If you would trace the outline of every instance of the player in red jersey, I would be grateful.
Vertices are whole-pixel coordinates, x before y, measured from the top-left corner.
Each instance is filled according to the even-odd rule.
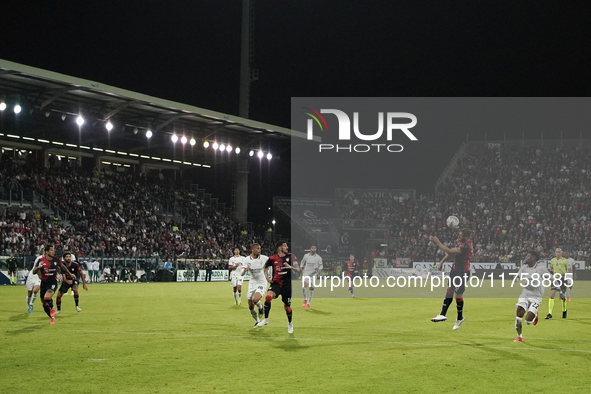
[[[473,247],[470,239],[471,235],[471,230],[467,229],[461,229],[457,242],[454,248],[449,248],[442,244],[437,237],[429,236],[430,241],[434,243],[442,250],[446,252],[446,256],[439,263],[438,269],[442,271],[443,263],[453,256],[454,262],[450,276],[450,285],[447,289],[441,313],[430,320],[433,322],[439,322],[447,320],[446,314],[455,294],[457,310],[457,320],[452,330],[457,330],[465,320],[463,316],[463,304],[464,306],[463,296],[467,279],[470,274],[470,259],[473,253]]]
[[[39,262],[38,266],[33,271],[34,274],[38,274],[41,279],[41,297],[43,300],[43,306],[46,313],[50,318],[50,324],[55,324],[55,311],[53,307],[53,302],[52,298],[57,286],[57,278],[58,269],[60,270],[64,278],[75,279],[61,262],[60,259],[55,257],[55,251],[54,247],[50,245],[46,245],[44,249],[44,257]]]
[[[271,285],[266,294],[264,306],[264,312],[265,318],[257,325],[261,327],[268,324],[268,319],[271,306],[271,301],[281,295],[288,321],[288,334],[293,333],[292,312],[291,306],[292,288],[292,281],[291,270],[298,272],[301,270],[295,264],[297,260],[295,255],[288,253],[288,246],[283,240],[276,243],[277,253],[269,258],[265,264],[265,268],[272,267],[273,271],[272,280],[268,275],[267,270],[265,270],[265,275],[268,281]]]
[[[74,298],[77,312],[81,312],[81,308],[79,306],[79,295],[78,290],[79,278],[82,278],[83,288],[88,291],[84,275],[78,263],[71,260],[71,253],[67,252],[63,255],[63,262],[66,268],[75,279],[72,280],[65,278],[62,283],[56,297],[57,310],[56,314],[61,313],[61,299],[64,294],[66,294],[71,287],[74,294]]]
[[[354,254],[350,254],[350,259],[346,262],[347,266],[347,274],[346,274],[350,279],[348,291],[351,293],[352,298],[356,297],[354,295],[352,283],[354,278],[359,275],[361,270],[361,266],[359,262],[355,261],[355,256]]]

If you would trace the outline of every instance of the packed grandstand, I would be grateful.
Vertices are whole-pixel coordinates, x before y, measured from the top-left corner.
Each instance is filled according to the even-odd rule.
[[[389,258],[404,257],[416,261],[438,261],[442,256],[427,237],[435,234],[447,242],[453,241],[455,235],[444,229],[447,215],[457,215],[463,227],[473,228],[474,261],[521,261],[526,250],[537,249],[546,258],[558,244],[569,251],[575,260],[589,261],[591,165],[585,159],[591,155],[591,148],[578,141],[567,141],[560,146],[547,143],[520,144],[476,143],[470,145],[465,154],[435,193],[414,197],[410,195],[394,199],[361,201],[354,199],[338,202],[338,213],[345,227],[358,220],[378,222],[389,239],[396,239],[397,248],[388,254]],[[0,200],[7,200],[10,193],[29,196],[33,193],[41,195],[67,214],[67,222],[33,209],[3,208],[0,219],[1,245],[3,255],[35,256],[47,242],[55,244],[59,251],[71,251],[81,260],[92,257],[122,257],[174,259],[180,256],[196,259],[228,259],[232,254],[232,246],[260,242],[265,253],[271,252],[272,240],[265,236],[265,229],[246,228],[221,211],[201,200],[182,183],[163,178],[157,173],[139,175],[106,169],[87,171],[66,162],[44,168],[31,156],[21,156],[11,149],[3,152],[0,168]],[[167,204],[180,206],[188,217],[181,226],[161,208]]]

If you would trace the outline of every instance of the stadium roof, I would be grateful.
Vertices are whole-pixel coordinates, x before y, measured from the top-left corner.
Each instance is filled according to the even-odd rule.
[[[269,151],[268,144],[287,143],[292,136],[306,138],[305,133],[251,120],[146,95],[92,81],[61,74],[0,59],[0,100],[9,103],[19,103],[22,107],[22,113],[15,122],[2,118],[4,131],[23,134],[29,137],[53,139],[58,135],[64,143],[80,144],[103,148],[113,147],[144,155],[172,156],[174,147],[170,137],[174,133],[197,139],[193,150],[187,143],[192,159],[207,162],[207,150],[202,147],[205,140],[241,146],[242,150],[262,148]],[[80,113],[86,120],[80,134],[74,120]],[[108,133],[105,127],[109,120],[113,125],[113,130]],[[153,135],[149,142],[145,135],[147,130],[151,130]],[[10,127],[21,130],[6,130]]]

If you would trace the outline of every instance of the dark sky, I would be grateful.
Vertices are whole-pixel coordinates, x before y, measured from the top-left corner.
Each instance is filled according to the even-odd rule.
[[[559,3],[478,2],[388,1],[382,0],[268,1],[258,0],[256,4],[254,67],[260,71],[260,80],[253,83],[251,95],[251,118],[285,127],[290,127],[290,97],[366,96],[370,97],[587,96],[590,65],[586,55],[590,44],[586,11]],[[19,1],[3,0],[0,4],[0,58],[108,84],[130,90],[232,114],[238,114],[241,0],[184,1],[125,1],[121,2],[73,1]],[[447,136],[453,145],[465,139],[465,129]],[[251,177],[278,179],[279,175],[268,176],[268,169],[263,169]],[[445,163],[454,151],[443,151],[436,159]],[[263,181],[257,188],[269,188],[269,181]],[[474,130],[473,139],[485,138]]]

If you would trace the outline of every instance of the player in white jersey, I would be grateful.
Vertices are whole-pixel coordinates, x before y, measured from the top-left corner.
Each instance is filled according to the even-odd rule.
[[[33,273],[33,271],[36,267],[38,263],[43,256],[41,255],[36,258],[36,259],[27,277],[26,284],[26,288],[28,293],[26,299],[28,307],[28,313],[33,313],[34,309],[34,301],[36,300],[37,294],[40,290],[41,280],[38,275]]]
[[[310,248],[310,253],[305,254],[300,264],[300,268],[302,271],[302,291],[304,300],[302,306],[309,310],[314,291],[313,278],[320,275],[323,269],[322,258],[316,253],[317,249],[316,245],[312,245]],[[306,287],[309,287],[309,295],[306,294]]]
[[[264,314],[264,307],[260,300],[267,290],[268,284],[265,274],[265,264],[268,260],[268,256],[260,255],[261,247],[259,244],[253,244],[251,250],[251,255],[244,258],[244,266],[241,275],[243,276],[246,272],[250,272],[251,277],[249,282],[247,296],[249,310],[251,315],[255,320],[254,328],[258,327],[258,323]],[[256,304],[258,311],[258,315],[254,308]]]
[[[518,272],[518,277],[522,282],[523,290],[518,299],[516,312],[515,327],[518,335],[514,342],[523,342],[522,333],[522,320],[527,311],[526,319],[526,323],[536,325],[538,321],[538,309],[541,304],[545,289],[543,283],[544,279],[543,275],[548,273],[547,278],[549,278],[549,273],[544,262],[539,262],[539,252],[535,251],[530,251],[526,256],[525,262]]]
[[[235,305],[241,305],[241,293],[243,281],[243,277],[241,274],[241,269],[244,263],[244,257],[240,255],[240,250],[237,246],[233,250],[234,256],[229,259],[229,263],[228,267],[231,271],[230,276],[231,281],[231,285],[233,288],[233,294],[235,302]]]

